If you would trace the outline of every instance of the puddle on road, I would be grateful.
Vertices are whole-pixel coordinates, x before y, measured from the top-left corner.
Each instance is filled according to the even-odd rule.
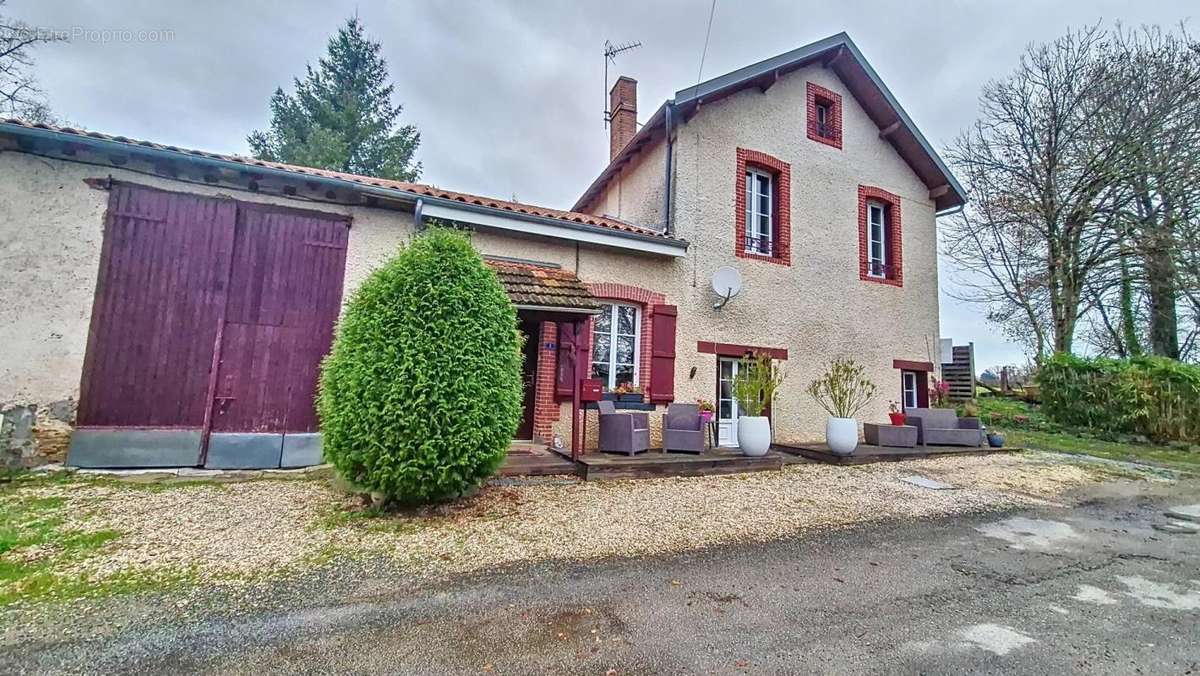
[[[1010,627],[986,623],[962,628],[955,631],[953,637],[945,640],[911,641],[902,645],[900,649],[907,652],[930,653],[962,652],[979,649],[1001,656],[1006,655],[1029,644],[1036,643],[1036,639]]]
[[[1006,541],[1011,548],[1020,550],[1029,549],[1049,549],[1057,547],[1069,541],[1083,538],[1070,525],[1061,522],[1020,517],[1013,517],[998,522],[977,527],[976,530],[986,536]]]
[[[1089,585],[1080,584],[1077,593],[1072,598],[1078,601],[1100,605],[1112,605],[1118,603],[1117,599],[1113,598],[1109,592],[1103,589]]]
[[[1193,610],[1200,609],[1200,592],[1194,591],[1175,592],[1174,585],[1155,582],[1138,576],[1118,576],[1117,579],[1128,588],[1126,594],[1143,604],[1151,607],[1175,610]]]

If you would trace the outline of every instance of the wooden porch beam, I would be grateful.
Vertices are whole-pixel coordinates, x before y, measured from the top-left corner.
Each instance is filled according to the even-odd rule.
[[[825,68],[830,68],[833,64],[844,56],[846,49],[840,45],[836,51],[822,62],[822,66]]]
[[[935,200],[944,196],[950,192],[950,184],[944,184],[933,188],[929,192],[929,198]]]
[[[766,93],[780,78],[780,73],[779,69],[775,69],[764,81],[759,87],[761,93]]]

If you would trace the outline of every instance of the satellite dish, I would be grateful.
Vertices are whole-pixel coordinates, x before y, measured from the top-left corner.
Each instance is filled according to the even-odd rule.
[[[739,293],[742,287],[742,279],[740,274],[735,268],[728,266],[723,266],[714,271],[712,279],[712,285],[714,292],[723,299],[712,306],[718,310]]]

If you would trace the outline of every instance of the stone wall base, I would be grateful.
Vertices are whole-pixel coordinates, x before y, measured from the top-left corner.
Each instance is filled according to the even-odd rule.
[[[44,404],[8,404],[0,406],[0,468],[9,469],[27,468],[49,463],[60,463],[65,460],[76,413],[76,402],[68,399]]]

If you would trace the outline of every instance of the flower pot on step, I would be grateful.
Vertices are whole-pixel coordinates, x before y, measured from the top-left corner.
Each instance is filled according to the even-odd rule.
[[[762,416],[743,416],[738,418],[737,433],[738,444],[744,455],[752,457],[760,457],[765,455],[769,449],[771,442],[771,434],[769,418]]]
[[[858,424],[854,418],[840,418],[831,416],[827,419],[826,430],[826,442],[832,453],[839,455],[851,455],[858,445]]]

